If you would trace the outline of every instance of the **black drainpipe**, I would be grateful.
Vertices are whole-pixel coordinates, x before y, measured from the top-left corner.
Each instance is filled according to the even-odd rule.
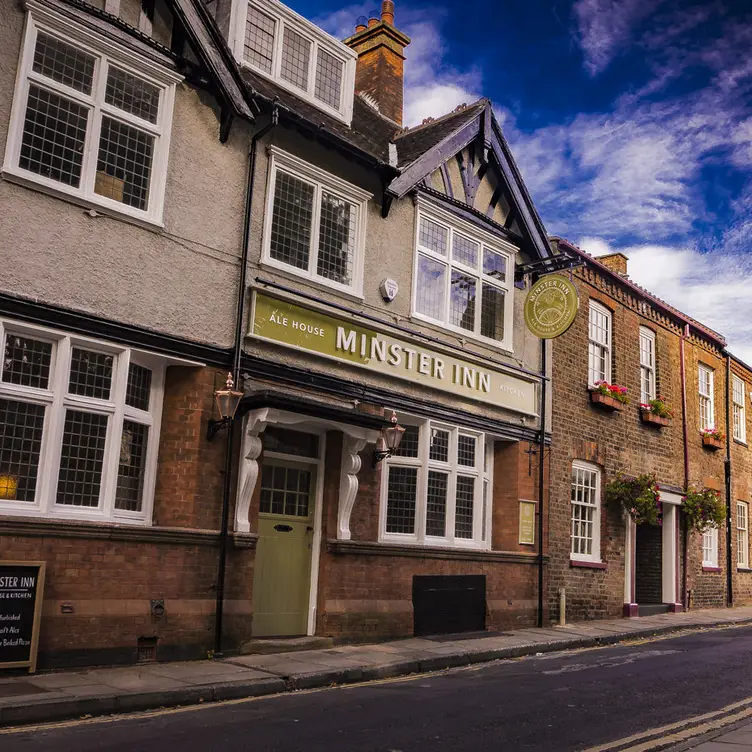
[[[732,607],[734,599],[733,592],[732,557],[732,519],[731,515],[732,509],[732,473],[731,450],[731,440],[732,424],[730,412],[731,382],[732,377],[730,355],[726,353],[726,383],[725,388],[726,412],[726,456],[724,464],[726,507],[727,514],[726,521],[726,544],[727,594],[727,606]]]
[[[232,374],[236,385],[239,385],[244,323],[248,257],[249,249],[252,199],[258,140],[278,124],[278,109],[275,103],[272,110],[270,121],[252,137],[249,154],[244,213],[244,221],[235,327]],[[233,424],[228,427],[228,437],[226,445],[219,557],[216,593],[214,658],[220,657],[222,653],[222,631],[227,549],[229,533],[229,518],[231,495],[231,475],[234,445],[233,436]]]
[[[538,497],[538,627],[543,627],[544,589],[544,554],[543,543],[544,521],[543,511],[544,505],[544,468],[546,417],[546,405],[547,367],[546,363],[547,343],[545,339],[541,339],[541,353],[540,358],[541,386],[539,452]]]

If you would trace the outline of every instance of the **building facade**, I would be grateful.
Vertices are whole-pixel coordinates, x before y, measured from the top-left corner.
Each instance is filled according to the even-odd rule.
[[[725,499],[724,483],[726,451],[722,441],[712,446],[702,437],[708,428],[725,432],[727,415],[725,342],[721,336],[675,310],[629,280],[626,257],[620,254],[595,259],[559,238],[555,246],[577,257],[583,265],[572,274],[580,295],[580,311],[571,330],[553,342],[553,434],[551,476],[551,518],[550,611],[552,620],[605,618],[726,605],[728,594],[727,532],[724,525],[701,534],[687,530],[680,507],[686,489],[712,489]],[[663,525],[636,525],[624,509],[605,504],[605,488],[621,474],[627,476],[654,475],[660,491]],[[609,398],[602,401],[597,386],[604,382],[627,389],[628,405]],[[656,421],[652,412],[641,407],[660,397],[673,414],[668,420]]]

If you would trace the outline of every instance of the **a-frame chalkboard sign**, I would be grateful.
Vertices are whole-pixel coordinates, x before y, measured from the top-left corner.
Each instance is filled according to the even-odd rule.
[[[32,674],[36,669],[38,641],[42,607],[46,562],[26,562],[0,561],[0,670],[8,668],[28,668]]]

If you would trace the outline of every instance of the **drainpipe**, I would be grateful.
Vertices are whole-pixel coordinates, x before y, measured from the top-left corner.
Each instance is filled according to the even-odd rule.
[[[725,386],[726,414],[726,455],[724,466],[726,505],[726,557],[727,579],[727,606],[733,606],[732,547],[732,519],[731,515],[732,509],[732,473],[731,450],[731,434],[732,430],[730,405],[731,399],[731,363],[730,354],[726,353],[726,382]]]
[[[244,210],[244,221],[235,327],[233,358],[233,377],[235,384],[239,385],[244,324],[248,255],[249,251],[252,197],[253,192],[258,141],[278,123],[278,106],[274,104],[269,122],[252,137],[248,160],[248,169]],[[229,424],[225,458],[223,493],[215,613],[215,633],[214,658],[222,657],[222,632],[226,566],[229,531],[229,516],[231,500],[231,475],[234,445],[233,436],[233,424]]]
[[[685,325],[680,340],[680,368],[682,396],[683,449],[684,457],[684,488],[686,493],[689,486],[689,444],[687,414],[687,399],[685,353],[685,340],[689,335],[689,325]],[[682,586],[682,599],[684,611],[688,610],[689,605],[688,600],[688,532],[685,520],[683,532],[683,563]]]
[[[544,467],[546,418],[546,404],[547,366],[546,362],[547,350],[546,339],[541,339],[540,371],[541,375],[540,430],[539,443],[538,509],[538,627],[543,627],[544,587],[544,558],[543,541],[544,525],[543,521],[544,495]]]

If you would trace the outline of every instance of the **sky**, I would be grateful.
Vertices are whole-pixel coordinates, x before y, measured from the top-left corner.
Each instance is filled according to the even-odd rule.
[[[397,0],[395,25],[411,37],[405,64],[405,124],[412,125],[483,96],[489,97],[549,234],[560,235],[595,255],[619,250],[628,256],[630,278],[726,337],[731,351],[752,364],[752,0],[436,0]],[[379,0],[346,6],[333,0],[286,0],[288,5],[341,39],[353,33],[355,19],[380,6]]]

